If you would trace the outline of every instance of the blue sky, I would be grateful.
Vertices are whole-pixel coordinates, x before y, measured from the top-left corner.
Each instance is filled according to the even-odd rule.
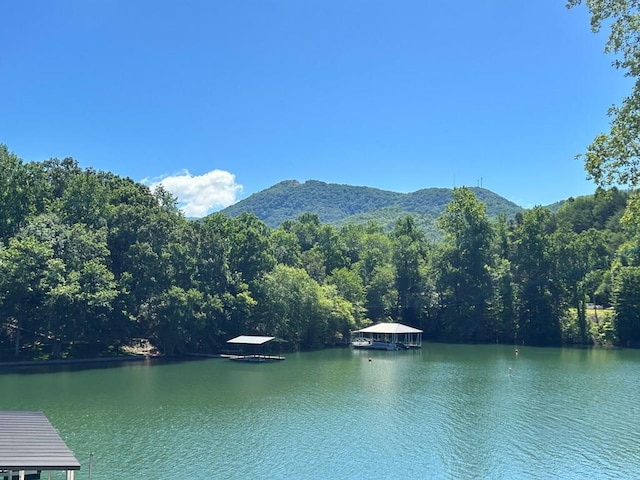
[[[415,0],[28,0],[3,3],[0,36],[0,142],[26,161],[73,157],[84,167],[105,170],[151,184],[161,181],[178,197],[188,216],[204,215],[284,180],[315,180],[408,192],[428,187],[482,186],[527,208],[594,192],[594,185],[586,179],[582,162],[575,159],[597,134],[608,129],[607,109],[628,93],[630,84],[603,53],[605,37],[591,33],[586,8],[566,9],[564,0],[462,0],[458,2]]]

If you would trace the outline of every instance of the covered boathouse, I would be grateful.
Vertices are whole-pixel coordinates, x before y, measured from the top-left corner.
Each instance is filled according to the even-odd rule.
[[[399,350],[422,347],[422,335],[423,331],[400,323],[385,323],[383,322],[358,330],[351,332],[351,344],[355,348],[378,350]]]
[[[80,464],[62,439],[57,431],[42,412],[20,411],[0,411],[0,480],[34,480],[51,478],[51,472],[66,472],[66,480],[74,480],[74,472],[80,469]]]
[[[272,351],[267,350],[267,345],[271,343],[280,343],[284,341],[275,337],[266,336],[241,335],[227,341],[228,344],[236,345],[240,347],[239,351],[233,354],[224,355],[231,360],[249,362],[261,362],[285,360],[285,357],[278,355],[274,355]]]

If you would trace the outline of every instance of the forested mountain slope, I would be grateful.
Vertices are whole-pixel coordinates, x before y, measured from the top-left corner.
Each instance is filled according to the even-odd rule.
[[[293,180],[287,180],[252,195],[223,210],[222,213],[235,217],[243,213],[252,213],[271,227],[276,227],[286,220],[292,220],[304,213],[316,213],[323,224],[342,225],[352,223],[365,223],[371,219],[391,229],[397,220],[409,214],[414,215],[419,225],[428,232],[432,229],[435,218],[444,212],[446,206],[453,198],[453,190],[445,188],[429,188],[410,193],[399,193],[367,187],[335,184],[312,180],[303,183]],[[487,214],[491,218],[503,213],[510,217],[524,210],[514,203],[484,188],[470,187],[478,200],[487,205]]]

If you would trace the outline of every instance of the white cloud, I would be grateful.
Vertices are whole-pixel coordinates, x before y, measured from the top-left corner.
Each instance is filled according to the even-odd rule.
[[[187,217],[203,217],[217,209],[226,207],[236,202],[236,196],[244,188],[235,182],[235,175],[225,171],[216,169],[201,175],[192,175],[186,170],[180,173],[152,180],[143,181],[153,190],[156,186],[161,185],[178,199],[178,205]]]

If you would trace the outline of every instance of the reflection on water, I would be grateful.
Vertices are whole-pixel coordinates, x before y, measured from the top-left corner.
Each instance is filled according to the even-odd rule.
[[[426,345],[421,351],[371,352],[340,349],[287,355],[287,361],[268,364],[247,364],[215,359],[153,365],[142,363],[118,367],[32,373],[1,373],[0,378],[0,409],[40,410],[48,416],[84,466],[75,478],[88,479],[88,455],[94,453],[94,480],[121,478],[261,478],[373,479],[380,478],[442,478],[446,479],[505,478],[640,478],[640,444],[635,433],[640,430],[639,383],[634,375],[640,363],[640,352],[624,350],[578,350],[521,348],[518,356],[507,346]]]

